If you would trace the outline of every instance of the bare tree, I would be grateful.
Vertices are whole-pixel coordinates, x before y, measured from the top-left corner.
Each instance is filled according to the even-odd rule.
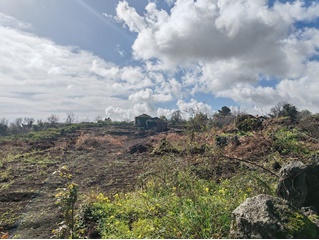
[[[67,114],[66,123],[67,124],[71,124],[76,122],[77,120],[77,116],[72,112],[67,112],[69,113],[65,113]]]
[[[35,120],[32,118],[25,117],[22,124],[23,129],[28,131],[31,130],[32,127]]]
[[[59,117],[57,115],[51,114],[47,119],[51,127],[55,127],[59,121]]]
[[[102,117],[99,115],[95,117],[94,120],[96,122],[101,122],[102,121]]]
[[[173,123],[178,123],[182,122],[182,117],[181,112],[182,111],[179,110],[175,111],[172,113],[171,120]]]

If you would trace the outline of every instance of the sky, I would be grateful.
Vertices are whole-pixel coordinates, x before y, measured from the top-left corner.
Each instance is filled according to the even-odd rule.
[[[118,121],[135,119],[133,117],[144,113],[154,116],[165,115],[169,118],[174,111],[181,110],[185,119],[198,111],[212,115],[224,106],[228,106],[234,111],[245,111],[252,114],[267,114],[271,108],[280,102],[288,102],[296,106],[298,110],[307,109],[314,113],[319,112],[319,1],[218,0],[67,0],[0,0],[0,117],[12,120],[19,117],[31,117],[45,120],[49,115],[56,114],[62,122],[71,111],[81,120],[93,120],[98,116]]]

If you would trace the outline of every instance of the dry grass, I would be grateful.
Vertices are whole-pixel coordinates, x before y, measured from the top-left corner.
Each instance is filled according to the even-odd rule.
[[[225,149],[225,151],[229,153],[230,156],[244,158],[259,157],[266,156],[271,151],[272,141],[268,140],[263,137],[256,134],[257,135],[251,136],[244,136],[239,139],[240,143],[240,145],[236,146],[232,144],[229,144]]]
[[[117,136],[115,137],[109,134],[108,134],[101,136],[97,136],[90,134],[83,134],[83,133],[77,138],[75,146],[79,150],[93,150],[99,147],[104,146],[112,145],[113,146],[123,146],[126,141],[127,141],[128,137],[126,136]]]

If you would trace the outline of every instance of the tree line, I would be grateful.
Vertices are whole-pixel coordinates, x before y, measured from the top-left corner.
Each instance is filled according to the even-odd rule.
[[[183,119],[182,112],[179,110],[173,112],[170,118],[163,116],[159,118],[173,125],[185,125],[194,130],[204,130],[208,128],[215,127],[221,128],[230,124],[233,123],[237,116],[248,114],[244,111],[240,111],[232,112],[230,108],[226,106],[224,106],[212,116],[208,116],[208,114],[195,109],[190,109],[191,117],[187,120]],[[73,124],[78,122],[77,116],[72,112],[67,112],[65,122],[61,123],[58,116],[52,113],[45,121],[27,117],[23,118],[16,118],[13,122],[9,122],[6,118],[0,118],[0,136],[4,136],[22,133],[26,133],[32,131],[39,131],[51,128],[55,128],[61,126]],[[275,118],[282,117],[288,118],[293,122],[297,122],[312,115],[311,111],[305,110],[298,111],[295,105],[285,102],[281,102],[270,109],[270,112],[263,117]],[[114,122],[109,118],[102,120],[102,116],[97,116],[95,119],[95,123],[109,123]]]

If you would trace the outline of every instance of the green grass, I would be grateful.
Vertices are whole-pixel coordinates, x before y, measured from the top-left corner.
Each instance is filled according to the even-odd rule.
[[[224,180],[219,183],[209,180],[198,179],[193,173],[186,168],[182,169],[171,159],[159,160],[162,165],[162,171],[155,171],[145,176],[145,180],[138,190],[133,192],[124,194],[117,194],[109,198],[101,194],[97,195],[95,199],[88,202],[82,206],[77,217],[77,237],[83,237],[87,234],[88,226],[95,226],[95,230],[99,237],[106,238],[227,238],[229,232],[231,219],[231,212],[248,197],[263,193],[274,194],[273,180],[268,176],[252,172],[248,175],[234,176],[233,178]]]
[[[278,131],[274,134],[274,150],[279,152],[280,154],[285,155],[293,153],[305,155],[310,154],[311,152],[299,139],[301,136],[299,132],[293,129],[291,130],[283,128]]]

